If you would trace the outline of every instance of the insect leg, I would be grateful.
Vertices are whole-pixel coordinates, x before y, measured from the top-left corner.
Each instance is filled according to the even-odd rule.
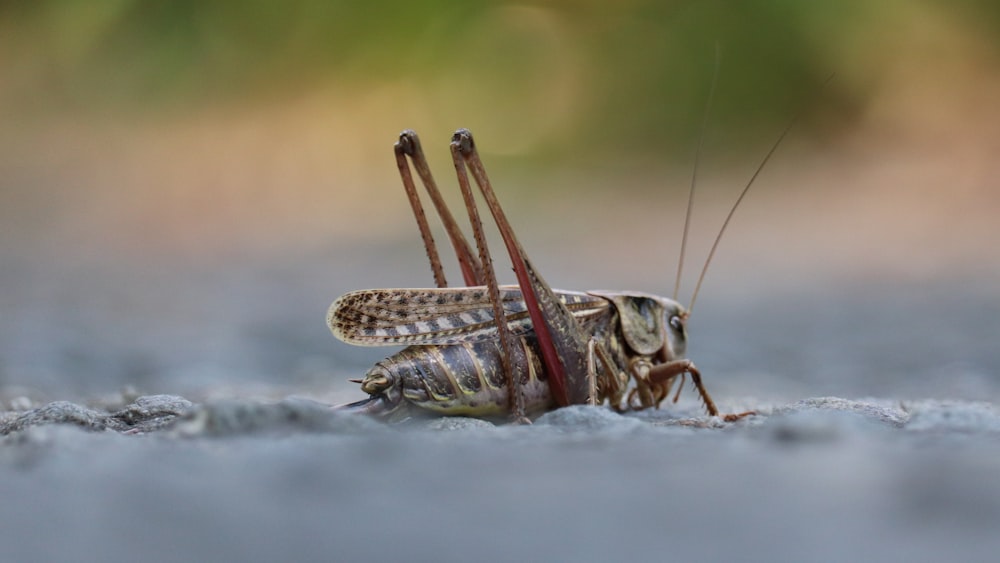
[[[754,411],[746,411],[741,413],[720,415],[715,405],[702,382],[700,372],[690,360],[685,359],[671,361],[653,366],[649,372],[649,382],[655,386],[669,384],[674,377],[685,374],[689,374],[710,416],[720,416],[725,422],[733,422],[745,417],[758,414]],[[657,404],[665,398],[669,390],[667,387],[658,397]]]
[[[484,278],[480,262],[472,252],[468,242],[444,201],[437,187],[416,133],[411,130],[403,130],[394,146],[395,157],[402,181],[418,224],[431,265],[437,287],[447,287],[439,256],[427,222],[426,216],[417,193],[406,157],[410,158],[445,228],[454,249],[467,286],[485,285]]]
[[[465,129],[459,129],[452,138],[452,150],[456,160],[456,168],[468,166],[492,214],[509,253],[536,335],[552,393],[559,406],[586,403],[589,393],[587,378],[587,340],[575,318],[533,267],[523,249],[517,240],[492,188],[475,146],[471,133]]]
[[[485,281],[492,305],[501,351],[501,366],[508,385],[512,417],[516,421],[526,421],[526,417],[521,374],[515,372],[515,368],[522,367],[527,370],[526,364],[522,366],[512,360],[516,344],[514,336],[508,326],[491,257],[483,228],[469,180],[460,145],[453,137],[451,148],[456,173],[470,221],[485,276]]]
[[[437,249],[427,221],[426,215],[417,193],[406,157],[408,150],[412,154],[413,149],[420,153],[419,142],[414,132],[407,130],[400,134],[400,140],[393,146],[398,170],[416,220],[430,263],[436,287],[443,288],[448,286]]]
[[[607,398],[614,410],[621,411],[621,401],[627,381],[627,376],[622,375],[605,348],[596,337],[591,337],[588,342],[588,380],[594,401],[587,404],[601,404],[603,398]],[[606,378],[602,387],[603,397],[597,393],[597,378],[596,361],[600,361],[606,373]]]
[[[627,404],[628,408],[635,410],[641,410],[658,404],[654,397],[652,388],[650,383],[649,376],[652,365],[647,359],[643,358],[631,360],[629,368],[635,383],[635,388],[631,390],[628,396]],[[638,398],[638,404],[634,401]]]
[[[588,394],[587,401],[587,405],[594,405],[598,404],[599,400],[597,380],[596,351],[596,347],[597,343],[595,338],[591,338],[588,342],[587,367]]]
[[[703,402],[708,413],[712,416],[719,416],[718,411],[707,390],[702,383],[700,372],[690,360],[685,359],[670,361],[653,366],[649,371],[649,380],[652,385],[657,386],[665,385],[678,375],[689,374]],[[664,392],[663,396],[658,403],[667,395]]]

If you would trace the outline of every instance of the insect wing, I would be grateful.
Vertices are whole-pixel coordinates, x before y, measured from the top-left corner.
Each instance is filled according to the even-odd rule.
[[[354,291],[341,296],[331,305],[327,317],[328,326],[337,338],[349,344],[367,346],[406,345],[443,345],[476,342],[497,337],[492,307],[485,286],[459,288],[405,289],[378,289]],[[524,335],[533,329],[520,289],[516,286],[502,286],[499,291],[510,329],[516,335]],[[604,299],[583,293],[556,290],[558,297],[574,314],[583,317],[604,314],[610,303]]]

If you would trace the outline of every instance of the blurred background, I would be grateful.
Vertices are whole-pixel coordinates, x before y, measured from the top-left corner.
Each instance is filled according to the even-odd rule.
[[[707,124],[681,301],[687,302],[705,255],[729,207],[771,145],[796,114],[801,116],[735,217],[702,289],[692,322],[692,353],[719,397],[904,396],[995,399],[999,396],[1000,240],[1000,6],[996,2],[725,0],[654,2],[332,2],[315,0],[222,2],[106,0],[0,2],[0,400],[93,397],[128,389],[207,396],[299,393],[334,402],[358,397],[346,382],[392,350],[355,349],[335,341],[323,323],[333,298],[354,288],[431,286],[431,275],[393,163],[391,145],[404,127],[417,130],[450,200],[460,212],[446,145],[456,127],[470,127],[520,239],[553,286],[569,289],[612,288],[672,294],[687,190],[719,52],[718,84]]]

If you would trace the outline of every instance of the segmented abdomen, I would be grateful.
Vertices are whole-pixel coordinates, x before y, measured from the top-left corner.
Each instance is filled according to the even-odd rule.
[[[367,376],[387,376],[400,391],[404,400],[421,408],[444,414],[484,417],[509,415],[509,393],[502,367],[500,346],[496,339],[479,342],[441,346],[410,346],[378,363]],[[529,414],[550,409],[552,400],[540,358],[536,352],[533,335],[517,338],[524,353],[514,353],[514,372],[521,374],[526,408]]]

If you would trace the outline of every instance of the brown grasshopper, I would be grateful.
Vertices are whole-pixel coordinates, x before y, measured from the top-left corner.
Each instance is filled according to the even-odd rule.
[[[689,310],[673,299],[643,293],[599,291],[580,292],[553,290],[535,269],[515,235],[497,199],[469,131],[460,128],[451,139],[451,153],[478,250],[477,257],[441,197],[415,132],[403,131],[394,147],[397,165],[421,233],[437,287],[430,289],[375,289],[350,292],[335,300],[326,319],[335,337],[347,343],[364,346],[407,345],[403,350],[377,363],[362,379],[355,380],[370,397],[342,407],[397,420],[422,412],[492,418],[509,415],[518,422],[548,410],[572,404],[609,404],[618,411],[659,407],[679,379],[676,402],[685,376],[689,375],[709,415],[720,415],[694,363],[685,357]],[[440,217],[457,256],[466,287],[449,287],[409,168],[411,160]],[[493,217],[512,262],[518,285],[499,286],[469,179],[470,172]],[[737,206],[780,142],[779,138],[737,200]],[[698,287],[733,212],[733,206],[706,261]],[[724,416],[731,421],[751,413]]]

